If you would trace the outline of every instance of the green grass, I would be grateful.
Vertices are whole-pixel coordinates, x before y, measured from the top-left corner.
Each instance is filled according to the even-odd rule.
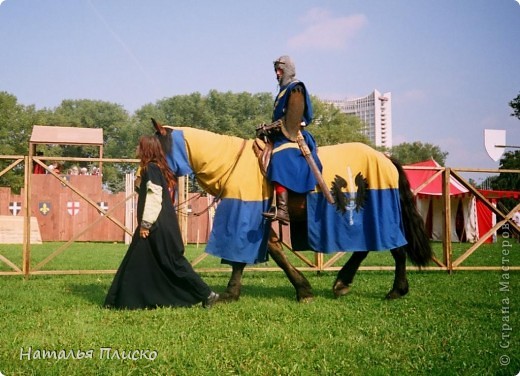
[[[335,272],[305,272],[314,289],[316,299],[310,304],[297,304],[294,290],[282,272],[245,272],[242,296],[238,303],[214,306],[210,311],[198,307],[179,309],[164,308],[144,311],[115,311],[103,309],[101,305],[113,275],[36,275],[26,280],[19,276],[0,276],[0,291],[2,326],[0,344],[0,372],[7,376],[16,375],[516,375],[520,370],[520,307],[518,294],[520,271],[509,271],[509,291],[499,291],[503,272],[493,271],[421,272],[409,271],[410,292],[405,298],[394,301],[382,300],[393,282],[393,273],[385,271],[359,271],[351,295],[335,300],[330,292]],[[126,249],[122,244],[77,244],[46,265],[45,270],[116,269]],[[502,265],[501,244],[495,244],[479,249],[463,265]],[[43,350],[79,354],[92,354],[92,358],[74,359],[34,359],[34,355]],[[205,280],[218,291],[224,290],[230,273],[202,273]],[[33,264],[39,262],[59,246],[55,243],[32,247]],[[125,351],[157,352],[156,359],[117,359]],[[2,246],[0,253],[20,265],[21,246]],[[391,257],[386,253],[370,255],[365,265],[391,265]],[[520,246],[517,242],[509,259],[510,265],[520,266]],[[191,259],[203,251],[190,245],[186,253]],[[219,261],[209,256],[201,267],[219,266]],[[461,254],[469,245],[455,245],[454,254]],[[500,365],[500,356],[510,358],[509,366]],[[436,253],[440,253],[440,245],[435,243]],[[27,356],[31,347],[33,360]],[[10,270],[2,265],[1,270]]]
[[[41,268],[42,271],[63,270],[113,270],[117,268],[128,246],[121,243],[78,243],[71,245]],[[496,244],[484,244],[460,265],[462,266],[493,266],[498,267],[502,266],[502,244],[500,239]],[[31,245],[31,269],[61,247],[64,243],[55,242],[36,245]],[[371,252],[361,266],[394,266],[394,262],[390,252]],[[22,245],[0,245],[0,253],[22,269]],[[229,270],[228,266],[220,264],[220,259],[208,255],[195,267],[199,270],[221,268],[225,271]],[[520,266],[520,252],[518,251],[519,243],[509,240],[513,246],[508,256],[510,265]],[[186,255],[188,259],[193,260],[198,256],[204,253],[204,244],[198,246],[191,244],[186,247]],[[453,261],[471,247],[470,243],[452,243]],[[439,260],[443,260],[442,246],[441,242],[434,242],[433,247],[435,255]],[[300,267],[306,266],[302,261],[288,251],[288,257],[295,266]],[[8,272],[13,270],[0,260],[0,272]],[[349,254],[347,252],[334,266],[339,267],[345,263]],[[277,267],[272,260],[254,267]],[[309,260],[314,261],[314,252],[302,252]],[[331,256],[325,254],[325,261]]]

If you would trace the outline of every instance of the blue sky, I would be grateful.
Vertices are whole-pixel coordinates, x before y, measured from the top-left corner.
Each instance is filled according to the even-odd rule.
[[[499,165],[489,158],[484,148],[483,129],[506,129],[507,144],[520,145],[520,120],[510,116],[511,109],[507,104],[520,93],[520,5],[514,0],[408,0],[264,1],[72,0],[0,0],[0,89],[16,96],[20,104],[51,108],[57,107],[63,99],[96,99],[120,104],[131,113],[146,104],[171,96],[196,92],[207,94],[210,90],[257,93],[278,91],[271,62],[280,55],[289,54],[296,62],[297,75],[313,94],[325,99],[340,99],[364,96],[376,89],[382,92],[392,92],[393,132],[394,143],[418,141],[435,144],[448,153],[447,165],[452,167],[495,168]]]

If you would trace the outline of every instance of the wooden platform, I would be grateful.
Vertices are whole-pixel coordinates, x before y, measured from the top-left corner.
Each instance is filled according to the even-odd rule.
[[[23,244],[24,216],[0,216],[0,244]],[[41,244],[42,240],[37,219],[36,217],[31,217],[31,231],[30,238],[31,244]]]

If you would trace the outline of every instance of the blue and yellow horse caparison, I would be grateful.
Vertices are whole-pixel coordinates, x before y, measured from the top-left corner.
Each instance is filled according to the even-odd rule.
[[[318,187],[306,196],[306,234],[301,234],[302,227],[298,226],[299,233],[292,237],[294,250],[308,250],[327,253],[353,251],[352,256],[339,273],[333,288],[336,297],[343,295],[348,291],[358,267],[369,251],[391,250],[396,262],[396,278],[393,289],[386,296],[392,298],[404,295],[408,290],[408,283],[401,264],[405,264],[407,253],[413,263],[420,266],[426,265],[432,257],[430,245],[421,219],[416,211],[406,177],[398,163],[366,145],[359,143],[347,143],[318,148],[318,155],[323,166],[323,179],[331,186],[342,208],[329,204]],[[210,237],[205,251],[222,259],[233,265],[233,274],[223,298],[237,300],[240,293],[240,279],[245,265],[266,261],[269,254],[285,272],[297,290],[297,300],[307,300],[312,298],[311,286],[301,272],[292,266],[284,255],[269,222],[262,217],[261,213],[268,210],[272,196],[272,186],[262,174],[253,147],[254,141],[228,136],[190,127],[176,127],[164,126],[152,119],[157,135],[161,141],[169,164],[175,174],[179,176],[194,174],[202,188],[219,199]]]

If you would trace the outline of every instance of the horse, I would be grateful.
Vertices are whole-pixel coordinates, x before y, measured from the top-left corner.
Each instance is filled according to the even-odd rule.
[[[408,180],[399,162],[360,142],[319,147],[318,154],[323,166],[323,179],[330,184],[337,202],[334,206],[327,202],[319,188],[306,195],[291,194],[289,200],[292,240],[293,250],[310,250],[327,253],[352,251],[352,255],[337,274],[331,290],[337,299],[350,291],[357,270],[370,251],[390,250],[395,262],[394,284],[385,299],[400,298],[408,293],[409,285],[406,274],[406,258],[419,267],[426,266],[432,259],[432,249],[421,217],[416,208]],[[160,140],[169,165],[177,176],[194,174],[199,184],[205,191],[219,199],[206,252],[220,258],[232,267],[231,275],[225,291],[221,295],[222,301],[237,301],[241,294],[243,272],[246,265],[266,261],[269,255],[284,272],[296,290],[296,299],[300,302],[310,302],[314,296],[311,285],[302,272],[292,265],[285,254],[279,238],[269,222],[260,214],[269,208],[272,197],[272,186],[263,174],[253,147],[255,140],[223,135],[191,127],[174,127],[163,125],[152,119],[156,135]]]

